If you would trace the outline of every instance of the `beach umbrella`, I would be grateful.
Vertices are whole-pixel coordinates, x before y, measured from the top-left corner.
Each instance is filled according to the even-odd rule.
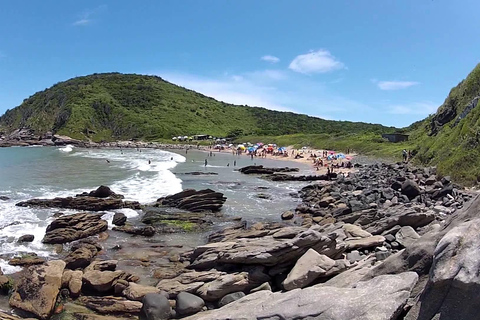
[[[245,150],[247,148],[243,145],[239,145],[238,144],[237,149]]]
[[[329,151],[329,155],[330,154],[332,155],[336,153],[333,151]]]
[[[253,147],[249,147],[247,150],[250,152],[254,152],[256,149]]]
[[[282,152],[286,151],[286,148],[285,147],[281,147],[277,149],[279,150],[278,151]]]
[[[337,154],[337,159],[345,159],[346,157],[344,154],[340,153],[341,154]]]

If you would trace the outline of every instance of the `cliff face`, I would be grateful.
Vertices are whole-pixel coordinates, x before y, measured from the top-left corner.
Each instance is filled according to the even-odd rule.
[[[451,175],[455,180],[472,184],[477,182],[480,178],[480,110],[479,106],[480,94],[480,65],[477,65],[473,71],[466,78],[453,88],[443,104],[439,108],[435,114],[429,117],[417,126],[411,135],[417,146],[416,150],[416,159],[424,165],[436,165],[441,173],[445,175]]]

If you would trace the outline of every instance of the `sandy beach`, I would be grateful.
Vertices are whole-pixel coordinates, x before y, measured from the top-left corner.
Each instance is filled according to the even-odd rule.
[[[351,172],[357,171],[354,167],[350,168],[340,166],[343,161],[345,164],[357,155],[355,154],[345,154],[346,158],[351,159],[349,160],[345,159],[333,160],[327,160],[323,157],[323,166],[315,166],[313,161],[317,158],[311,155],[321,156],[323,151],[338,153],[331,150],[323,150],[307,148],[297,149],[292,146],[288,146],[285,153],[289,156],[280,155],[266,154],[265,158],[268,159],[301,163],[310,165],[311,169],[311,174],[321,175],[323,174],[327,174],[328,168],[332,169],[337,173],[342,173],[346,175]],[[225,149],[221,150],[203,146],[198,149],[201,150],[216,153],[233,153],[235,149]],[[241,157],[251,157],[251,155],[247,152],[242,152]],[[254,156],[254,158],[261,158],[261,156]],[[296,155],[300,155],[300,157],[295,157]],[[337,169],[336,165],[340,165]]]

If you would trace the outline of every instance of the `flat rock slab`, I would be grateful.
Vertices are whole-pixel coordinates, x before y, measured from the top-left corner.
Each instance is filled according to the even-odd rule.
[[[81,210],[94,211],[103,211],[123,208],[140,209],[140,204],[135,201],[124,201],[120,199],[110,198],[101,198],[86,196],[80,196],[78,197],[72,197],[48,199],[33,199],[17,203],[16,206],[29,207],[52,208],[60,208]]]
[[[304,231],[300,232],[292,239],[275,238],[272,236],[266,236],[258,238],[237,239],[236,241],[215,243],[211,243],[206,245],[197,247],[194,251],[191,257],[192,261],[191,267],[198,269],[209,269],[215,267],[218,263],[231,264],[258,264],[266,266],[273,266],[282,263],[295,261],[303,255],[309,248],[333,258],[341,253],[346,249],[343,245],[336,242],[335,235],[321,233],[312,229],[304,229]]]
[[[232,320],[269,319],[306,319],[329,320],[366,320],[395,319],[400,314],[410,295],[411,291],[419,278],[415,272],[406,272],[398,275],[384,275],[365,282],[359,282],[355,288],[318,287],[312,287],[290,291],[285,293],[274,293],[266,291],[259,291],[216,310],[198,314],[184,319],[193,320],[228,319]]]
[[[94,296],[83,296],[78,299],[79,302],[83,304],[90,309],[91,309],[102,314],[129,313],[136,314],[140,313],[142,306],[142,302],[128,300],[124,298],[111,296],[98,297]]]
[[[373,236],[359,239],[346,240],[345,242],[349,250],[358,249],[368,248],[372,247],[381,246],[385,240],[384,236],[379,235],[375,235],[377,236]]]

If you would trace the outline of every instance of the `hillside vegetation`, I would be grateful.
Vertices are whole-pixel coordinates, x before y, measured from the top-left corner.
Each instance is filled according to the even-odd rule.
[[[215,136],[264,135],[282,135],[300,133],[329,133],[334,134],[371,132],[375,133],[390,132],[396,129],[373,124],[341,121],[330,121],[304,115],[274,111],[256,107],[238,106],[221,102],[190,90],[174,85],[158,77],[130,74],[108,73],[78,77],[57,84],[28,98],[18,107],[8,111],[0,118],[0,126],[8,132],[18,128],[29,128],[40,134],[49,131],[79,139],[105,140],[132,139],[155,140],[181,135],[207,134]]]
[[[480,181],[480,108],[478,103],[480,95],[480,63],[467,77],[451,90],[448,96],[435,114],[428,117],[423,121],[413,124],[408,128],[411,134],[410,138],[415,145],[416,161],[424,165],[436,165],[440,173],[451,176],[456,180],[470,185]]]

